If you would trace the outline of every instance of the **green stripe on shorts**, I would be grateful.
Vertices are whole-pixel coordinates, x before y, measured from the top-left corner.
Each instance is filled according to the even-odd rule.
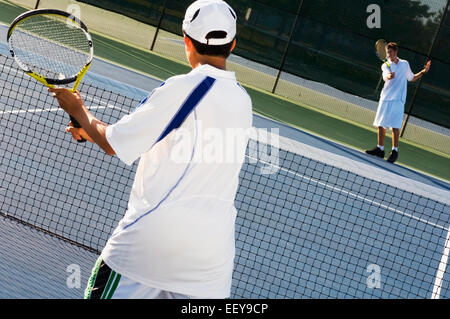
[[[116,273],[115,272],[111,270],[111,272],[108,278],[108,280],[101,297],[100,299],[106,299],[106,297],[108,294],[109,290],[111,286],[111,284],[116,275]]]
[[[116,290],[120,280],[121,276],[121,275],[116,273],[116,275],[113,283],[109,293],[106,299],[111,299],[113,295]]]

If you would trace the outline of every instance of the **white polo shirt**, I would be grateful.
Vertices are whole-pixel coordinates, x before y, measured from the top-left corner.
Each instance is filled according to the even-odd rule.
[[[126,213],[103,250],[102,258],[113,270],[133,280],[152,287],[193,296],[219,298],[229,297],[235,253],[235,224],[236,212],[234,201],[238,186],[238,176],[244,160],[248,137],[243,133],[232,143],[225,143],[227,132],[248,130],[252,125],[252,107],[250,97],[237,82],[234,73],[218,69],[208,65],[201,65],[187,74],[170,78],[160,87],[154,90],[147,100],[132,113],[123,117],[120,121],[107,127],[106,133],[107,139],[119,158],[128,165],[140,158]],[[204,94],[194,110],[179,128],[157,143],[155,143],[182,105],[198,98],[199,94]],[[216,80],[206,92],[198,92],[199,85],[207,76]]]
[[[399,59],[397,64],[389,60],[387,61],[390,65],[390,71],[386,63],[383,63],[381,67],[382,71],[383,79],[385,82],[380,97],[380,102],[387,101],[399,101],[405,103],[406,99],[407,87],[407,81],[411,81],[414,77],[414,73],[411,71],[409,63],[405,60]],[[387,77],[391,72],[395,72],[395,77],[389,81]]]

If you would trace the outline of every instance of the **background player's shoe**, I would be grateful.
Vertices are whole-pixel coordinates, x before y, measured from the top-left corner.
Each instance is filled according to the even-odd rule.
[[[365,153],[371,155],[378,156],[376,157],[384,158],[385,154],[384,150],[382,150],[376,146],[374,149],[370,150],[366,150]]]
[[[389,157],[388,157],[387,161],[391,163],[393,163],[397,160],[398,156],[398,151],[394,150],[392,150]]]

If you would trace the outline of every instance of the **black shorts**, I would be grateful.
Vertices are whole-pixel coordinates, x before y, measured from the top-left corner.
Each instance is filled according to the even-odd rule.
[[[115,272],[99,257],[94,267],[85,292],[84,297],[86,299],[111,299],[117,287],[121,277],[121,275]]]

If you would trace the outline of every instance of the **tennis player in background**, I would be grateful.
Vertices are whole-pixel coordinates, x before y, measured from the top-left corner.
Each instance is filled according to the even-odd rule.
[[[226,59],[235,46],[236,24],[236,14],[228,4],[219,0],[198,0],[187,9],[183,23],[184,43],[188,60],[193,70],[188,74],[171,77],[149,95],[133,113],[125,116],[117,123],[108,125],[95,118],[84,105],[79,93],[74,94],[65,89],[49,89],[58,100],[61,107],[79,121],[82,130],[69,126],[66,130],[76,139],[83,137],[99,145],[107,154],[115,155],[128,166],[140,158],[125,215],[111,236],[95,266],[85,293],[85,298],[225,298],[230,296],[235,250],[235,224],[236,212],[234,201],[238,186],[238,176],[244,160],[247,142],[219,145],[225,154],[234,154],[234,162],[193,160],[202,157],[200,143],[207,128],[224,135],[231,129],[248,131],[252,125],[252,107],[250,97],[238,83],[233,72],[226,71]],[[179,161],[172,155],[175,149],[189,150],[186,161]],[[190,133],[176,136],[181,129]],[[184,110],[193,109],[186,117]]]
[[[385,154],[384,147],[384,141],[387,127],[392,129],[392,150],[387,160],[389,162],[394,163],[398,157],[399,134],[403,119],[407,88],[407,81],[416,81],[429,71],[431,61],[428,61],[423,70],[416,74],[412,72],[408,61],[398,58],[398,48],[396,43],[390,41],[386,48],[388,58],[387,62],[383,63],[381,67],[383,79],[385,83],[382,90],[376,115],[373,125],[378,127],[377,139],[378,144],[374,149],[366,150],[367,154],[373,155],[384,158]]]

